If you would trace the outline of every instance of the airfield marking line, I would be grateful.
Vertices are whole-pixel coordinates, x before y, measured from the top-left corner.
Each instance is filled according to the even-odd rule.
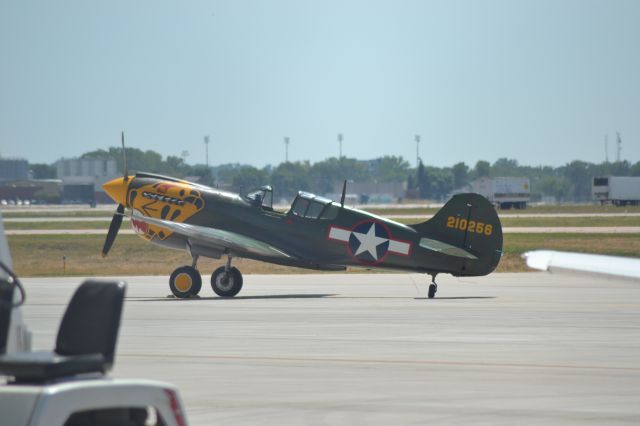
[[[6,223],[24,223],[47,222],[110,222],[112,219],[112,217],[47,217],[45,216],[43,217],[4,218],[3,216],[3,221]],[[125,220],[130,220],[126,216],[122,218]]]
[[[605,217],[640,217],[640,213],[529,213],[507,214],[502,214],[498,213],[499,219],[524,218],[587,218],[596,217],[600,218]],[[426,220],[430,219],[435,215],[431,214],[420,215],[418,214],[390,214],[388,215],[382,215],[386,218],[393,219],[417,219]]]
[[[25,230],[5,230],[5,234],[10,235],[105,235],[107,231],[106,227],[103,229],[49,229],[39,230],[35,229]],[[120,230],[117,234],[135,234],[134,230]]]
[[[640,227],[636,226],[607,226],[591,227],[586,226],[582,227],[505,227],[502,229],[503,233],[564,233],[587,234],[600,234],[604,233],[621,234],[640,233]]]
[[[199,359],[206,360],[255,361],[296,362],[308,362],[319,363],[323,362],[336,363],[355,363],[409,365],[432,365],[482,367],[536,368],[559,369],[594,370],[623,371],[640,372],[640,367],[620,367],[589,365],[548,364],[482,362],[447,361],[439,360],[395,360],[373,359],[328,358],[280,357],[265,356],[263,357],[252,356],[216,355],[199,355],[177,354],[169,353],[165,354],[149,353],[121,353],[117,356],[134,357],[168,358],[175,359],[176,357],[192,359],[195,360]]]

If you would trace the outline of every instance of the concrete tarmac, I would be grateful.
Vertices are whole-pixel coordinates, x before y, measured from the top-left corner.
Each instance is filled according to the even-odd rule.
[[[307,424],[318,425],[391,424],[486,424],[491,425],[640,424],[640,286],[633,283],[535,273],[493,274],[487,277],[458,279],[448,276],[438,277],[439,289],[437,299],[426,299],[427,277],[415,274],[246,275],[242,292],[234,299],[215,298],[206,276],[200,299],[181,300],[168,297],[167,277],[125,277],[129,284],[114,376],[163,380],[178,385],[187,408],[191,425]],[[37,348],[53,348],[57,327],[69,297],[82,278],[24,278],[28,296],[25,314]]]

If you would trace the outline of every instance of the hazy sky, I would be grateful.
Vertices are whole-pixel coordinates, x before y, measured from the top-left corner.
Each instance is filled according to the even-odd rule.
[[[615,159],[615,130],[623,135],[623,160],[640,161],[640,1],[537,0],[533,1],[266,1],[66,1],[0,0],[0,155],[45,162],[119,144],[119,131],[124,128],[129,146],[175,156],[187,149],[189,163],[204,162],[204,134],[210,134],[210,164],[237,162],[259,165],[276,164],[284,159],[283,136],[291,137],[289,159],[318,161],[338,154],[337,132],[344,133],[344,155],[366,159],[386,155],[401,155],[415,164],[415,133],[422,135],[421,155],[425,163],[439,166],[509,157],[530,165],[560,165],[575,159],[597,162],[604,161],[604,134],[609,133],[610,158]]]

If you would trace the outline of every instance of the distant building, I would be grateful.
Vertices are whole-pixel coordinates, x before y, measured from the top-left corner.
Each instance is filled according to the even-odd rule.
[[[66,159],[62,158],[56,162],[57,174],[57,178],[62,179],[76,177],[92,177],[96,178],[108,176],[116,177],[119,173],[117,169],[117,164],[115,159],[102,160],[96,159],[78,159],[80,158]]]
[[[62,195],[63,201],[71,202],[106,203],[112,203],[112,201],[104,192],[101,184],[120,176],[115,159],[82,159],[78,158],[66,159],[62,159],[56,161],[57,177],[62,180],[63,186]]]
[[[12,159],[0,158],[0,181],[17,181],[28,180],[29,176],[29,168],[28,161],[24,159]]]
[[[53,179],[47,179],[45,180],[32,180],[8,181],[0,183],[0,201],[9,202],[32,201],[49,202],[59,200],[61,182]]]

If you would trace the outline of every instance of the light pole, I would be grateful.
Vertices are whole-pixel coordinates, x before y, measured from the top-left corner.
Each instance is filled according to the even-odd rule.
[[[289,162],[288,157],[288,149],[290,141],[290,138],[288,137],[284,137],[285,151],[285,162],[287,163]]]
[[[416,167],[420,166],[419,165],[420,160],[420,156],[419,145],[420,145],[421,137],[418,133],[414,137],[416,144]]]
[[[344,134],[340,133],[337,135],[337,139],[339,143],[339,159],[343,158],[342,157],[342,149],[343,135]]]
[[[206,153],[206,166],[208,172],[209,170],[209,162],[208,149],[208,145],[210,140],[208,135],[204,137],[204,141]]]

